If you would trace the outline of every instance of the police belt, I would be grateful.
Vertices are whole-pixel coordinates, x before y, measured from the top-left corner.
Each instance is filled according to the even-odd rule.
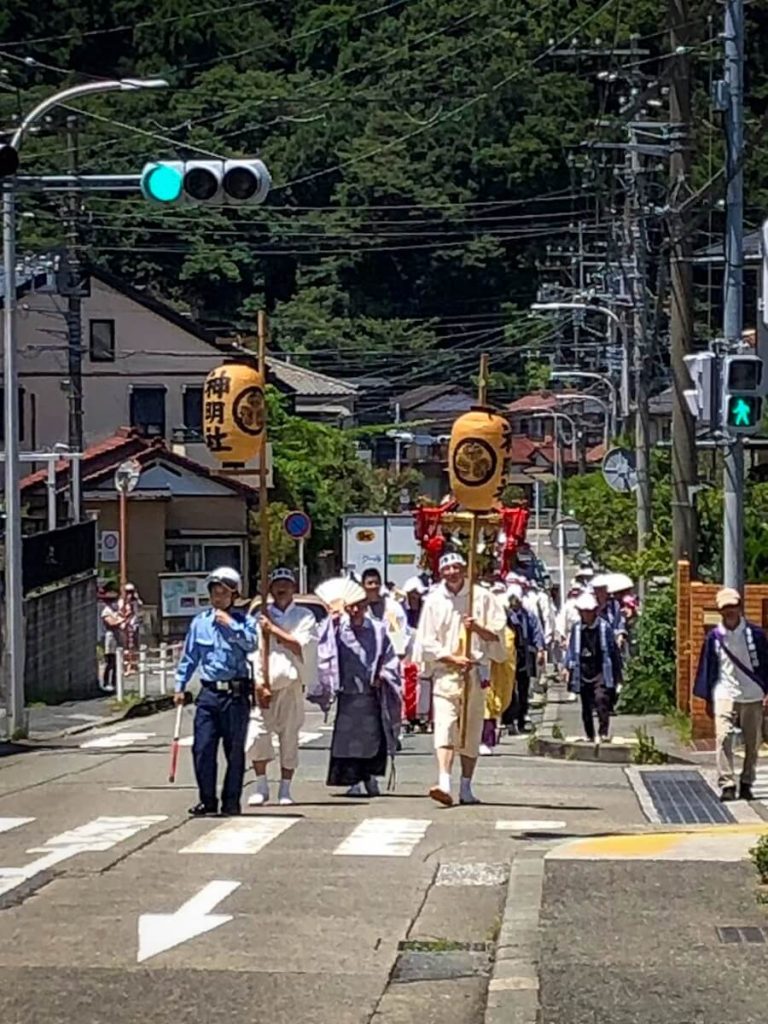
[[[223,693],[227,693],[233,696],[245,696],[250,694],[252,686],[251,680],[247,678],[238,678],[238,679],[219,681],[201,681],[203,688],[214,692]]]

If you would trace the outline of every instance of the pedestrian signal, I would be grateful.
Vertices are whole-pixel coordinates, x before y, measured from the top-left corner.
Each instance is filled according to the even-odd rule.
[[[271,178],[265,165],[260,159],[244,159],[217,160],[163,161],[146,164],[141,173],[141,191],[145,198],[160,205],[182,204],[219,206],[227,205],[260,204],[266,199],[271,185]]]
[[[763,406],[763,360],[754,353],[745,354],[725,356],[723,361],[722,394],[723,427],[726,431],[733,434],[755,434],[761,426]]]

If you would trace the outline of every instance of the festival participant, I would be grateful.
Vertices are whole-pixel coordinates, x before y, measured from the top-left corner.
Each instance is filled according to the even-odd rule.
[[[402,705],[399,661],[382,621],[368,615],[365,591],[361,587],[347,591],[344,613],[334,619],[333,631],[322,648],[319,658],[318,689],[329,688],[336,694],[337,710],[332,739],[327,786],[346,786],[348,796],[363,796],[380,796],[378,777],[385,776],[387,759],[396,755]]]
[[[489,681],[491,660],[504,662],[507,654],[503,644],[504,616],[500,603],[488,589],[478,586],[474,588],[473,604],[470,609],[466,562],[461,554],[449,552],[440,559],[441,584],[426,597],[414,647],[414,657],[433,678],[434,742],[438,767],[438,783],[429,790],[431,798],[446,806],[452,806],[451,775],[455,754],[459,754],[461,763],[460,804],[479,803],[471,787],[482,733],[485,701],[483,687]],[[466,708],[465,739],[461,737],[461,719],[465,681],[468,685]],[[470,639],[470,656],[463,654],[467,633]]]
[[[485,690],[485,715],[479,752],[479,756],[488,756],[493,754],[499,742],[500,728],[504,713],[512,703],[515,690],[517,667],[516,639],[514,631],[507,625],[504,629],[504,642],[506,657],[504,662],[492,661],[490,667],[490,684]],[[507,605],[506,586],[502,583],[492,591],[500,602],[502,612],[506,617]]]
[[[210,573],[207,579],[211,607],[197,615],[191,622],[176,672],[175,701],[177,705],[185,702],[185,689],[198,669],[201,683],[194,723],[193,756],[200,802],[189,810],[193,816],[215,815],[218,810],[216,787],[217,764],[219,741],[223,745],[227,766],[222,791],[221,808],[224,815],[239,815],[245,767],[245,743],[248,725],[251,688],[247,657],[256,647],[256,624],[251,616],[234,608],[234,602],[241,589],[241,578],[237,571],[229,567],[222,567]]]
[[[275,568],[270,577],[271,604],[258,615],[261,636],[259,645],[269,638],[269,696],[265,697],[262,659],[260,649],[250,656],[256,683],[256,707],[252,710],[247,745],[256,776],[256,791],[248,800],[249,806],[259,806],[267,803],[270,797],[267,771],[268,763],[276,758],[272,738],[275,733],[279,741],[281,777],[278,795],[279,804],[285,806],[294,804],[290,788],[299,760],[299,734],[304,721],[304,688],[313,678],[316,671],[318,635],[314,614],[294,602],[297,586],[295,574],[289,568]]]
[[[523,605],[523,591],[520,584],[512,584],[507,591],[508,600],[507,623],[515,636],[516,662],[516,682],[514,699],[502,716],[502,721],[510,733],[524,733],[528,730],[530,722],[528,714],[529,709],[531,680],[535,677],[536,669],[543,665],[545,656],[545,641],[538,618]]]
[[[369,616],[383,623],[398,655],[404,656],[408,642],[408,627],[406,614],[403,608],[382,586],[382,580],[379,571],[374,568],[368,568],[362,574],[362,585],[366,595],[367,611]]]
[[[607,621],[599,615],[597,600],[592,593],[585,592],[575,602],[581,619],[572,629],[564,670],[564,675],[571,691],[581,696],[582,720],[587,741],[593,742],[595,738],[594,713],[597,713],[599,737],[602,742],[609,742],[610,713],[612,705],[611,695],[620,683],[622,670],[621,659],[612,629]]]

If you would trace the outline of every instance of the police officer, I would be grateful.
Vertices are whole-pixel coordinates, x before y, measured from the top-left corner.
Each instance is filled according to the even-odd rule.
[[[257,626],[252,616],[231,607],[242,586],[240,574],[232,568],[222,567],[211,572],[206,581],[212,606],[194,618],[190,626],[176,674],[175,703],[184,704],[184,690],[198,668],[201,682],[194,724],[193,756],[200,801],[189,812],[194,816],[216,814],[218,810],[216,787],[218,744],[222,742],[227,763],[221,798],[221,810],[224,815],[239,815],[245,767],[245,745],[250,709],[250,675],[246,657],[256,648]]]

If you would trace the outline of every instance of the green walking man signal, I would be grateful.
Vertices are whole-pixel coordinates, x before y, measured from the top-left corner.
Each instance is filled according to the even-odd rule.
[[[729,402],[726,419],[726,426],[735,428],[748,429],[759,425],[761,415],[762,399],[754,396],[729,396]]]

